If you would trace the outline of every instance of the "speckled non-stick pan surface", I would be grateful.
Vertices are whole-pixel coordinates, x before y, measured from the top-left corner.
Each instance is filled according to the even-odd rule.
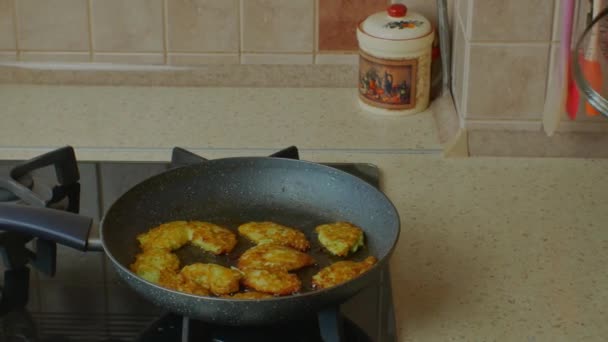
[[[304,161],[274,158],[251,157],[219,159],[171,170],[142,182],[127,192],[114,203],[102,221],[101,236],[104,248],[122,278],[145,298],[171,311],[196,319],[231,325],[264,324],[298,317],[344,301],[375,280],[382,265],[387,262],[398,238],[400,229],[398,214],[391,202],[377,189],[356,177],[329,167]],[[305,286],[301,293],[290,296],[260,300],[238,300],[196,296],[170,290],[145,281],[131,272],[129,266],[139,251],[136,236],[161,223],[173,220],[201,220],[222,224],[236,231],[237,225],[250,221],[270,220],[300,229],[307,235],[313,246],[310,252],[319,264],[299,272]],[[310,277],[321,267],[338,260],[329,256],[320,249],[313,230],[316,225],[336,221],[349,221],[363,228],[366,235],[366,247],[348,259],[358,260],[368,255],[376,256],[379,261],[377,265],[359,278],[329,289],[315,291],[310,288]],[[184,265],[194,262],[215,262],[225,265],[233,265],[240,254],[252,245],[239,237],[239,245],[229,256],[213,257],[193,248],[186,247],[176,252]]]

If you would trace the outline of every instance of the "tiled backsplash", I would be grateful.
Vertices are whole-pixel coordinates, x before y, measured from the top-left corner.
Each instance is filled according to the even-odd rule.
[[[357,44],[355,32],[357,24],[369,14],[382,10],[386,5],[386,0],[351,1],[347,0],[337,1],[325,1],[321,0],[319,3],[319,32],[324,34],[319,34],[319,49],[328,51],[347,50],[357,50]]]
[[[453,44],[453,68],[452,89],[461,127],[467,131],[468,148],[470,155],[513,156],[605,156],[605,136],[600,133],[608,131],[608,122],[601,116],[587,117],[582,109],[575,121],[571,121],[564,111],[556,134],[549,139],[543,130],[543,115],[547,104],[546,100],[547,86],[554,79],[550,71],[557,60],[557,54],[560,44],[560,0],[456,0],[454,5]],[[579,6],[588,6],[588,1],[578,1]]]
[[[559,46],[559,0],[485,0],[481,1],[469,0],[457,0],[455,7],[454,31],[453,90],[456,105],[464,126],[471,130],[487,129],[540,131],[542,127],[542,118],[549,75],[550,66],[557,61],[554,53]],[[600,117],[590,118],[581,113],[576,121],[596,122],[606,120]],[[574,128],[566,118],[560,126],[561,131]],[[577,124],[576,129],[585,128]],[[590,130],[597,128],[589,126]]]
[[[520,121],[540,129],[540,123],[544,102],[553,24],[555,0],[487,0],[481,1],[457,0],[454,29],[454,68],[453,87],[457,108],[467,128],[484,120],[489,125],[495,121]]]
[[[355,29],[358,22],[370,14],[386,8],[390,0],[47,0],[0,0],[0,61],[83,62],[119,63],[153,65],[262,64],[357,64]],[[435,0],[394,0],[406,4],[413,10],[421,12],[434,20],[436,8]]]

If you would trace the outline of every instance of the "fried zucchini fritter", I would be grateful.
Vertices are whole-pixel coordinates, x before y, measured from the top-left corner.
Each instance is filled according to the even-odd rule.
[[[338,285],[355,278],[370,269],[377,261],[376,257],[371,256],[360,262],[348,261],[340,261],[333,264],[322,269],[312,277],[313,288],[322,289]]]
[[[161,278],[158,284],[169,289],[197,295],[202,296],[209,296],[210,294],[209,290],[190,280],[177,273],[164,273]]]
[[[151,229],[147,232],[136,236],[142,250],[159,249],[174,250],[179,248],[186,244],[190,239],[190,235],[188,222],[184,221],[173,221],[158,226]]]
[[[190,231],[190,241],[193,245],[216,255],[228,253],[236,246],[237,242],[236,235],[230,230],[211,223],[199,221],[190,221],[188,223]]]
[[[137,236],[140,246],[142,250],[158,249],[175,250],[189,243],[211,253],[218,255],[230,252],[237,245],[237,239],[235,234],[227,229],[211,223],[199,221],[172,221],[153,228],[147,232]]]
[[[187,284],[177,272],[179,268],[179,260],[177,256],[166,249],[149,249],[136,256],[136,261],[130,266],[131,270],[143,278],[149,281],[170,289],[191,293],[203,295],[208,295],[210,292],[203,288],[199,288],[196,284]]]
[[[248,287],[257,291],[270,294],[277,296],[289,295],[299,291],[301,287],[301,280],[294,274],[289,273],[285,271],[275,270],[268,270],[254,269],[252,270],[247,270],[243,279],[243,284]]]
[[[270,244],[262,244],[249,249],[241,255],[238,261],[238,268],[242,270],[253,269],[279,270],[288,271],[296,270],[310,265],[314,263],[314,259],[307,254],[285,246]]]
[[[181,273],[175,276],[178,280],[176,285],[173,289],[183,292],[196,295],[203,296],[210,296],[210,291],[206,288],[195,282],[185,277]],[[165,285],[161,283],[161,285]]]
[[[154,283],[159,283],[163,280],[174,275],[179,268],[179,260],[177,256],[164,249],[150,249],[138,254],[134,263],[130,265],[131,270],[143,278]]]
[[[274,297],[270,294],[254,291],[250,291],[246,292],[241,292],[234,294],[230,296],[224,296],[225,298],[236,299],[261,299],[270,298]]]
[[[335,223],[321,225],[316,227],[315,230],[318,234],[318,239],[322,246],[332,254],[339,256],[346,256],[350,253],[354,253],[361,247],[364,245],[364,234],[362,229],[348,222],[337,222]]]
[[[263,244],[276,244],[290,247],[304,252],[310,248],[310,244],[305,235],[301,232],[295,229],[272,222],[266,221],[264,222],[251,222],[240,225],[238,228],[239,233],[258,245]]]
[[[180,274],[185,280],[190,281],[210,290],[210,292],[216,295],[224,295],[236,292],[239,290],[239,282],[242,277],[241,272],[215,264],[208,264],[196,263],[184,267],[180,272]]]

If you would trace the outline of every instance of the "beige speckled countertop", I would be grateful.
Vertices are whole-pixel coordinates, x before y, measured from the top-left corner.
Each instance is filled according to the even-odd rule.
[[[363,153],[339,154],[329,152],[302,155],[307,159],[371,162],[379,166],[382,172],[383,189],[399,209],[402,225],[400,240],[392,259],[391,268],[400,341],[606,341],[608,337],[608,235],[608,182],[605,175],[608,170],[608,160],[483,158],[467,159],[446,159],[436,155],[394,155]]]
[[[67,144],[75,145],[79,158],[93,160],[168,160],[171,145],[181,145],[192,148],[211,158],[248,154],[261,155],[289,144],[300,145],[303,159],[318,161],[347,161],[376,163],[381,169],[383,189],[398,207],[402,220],[402,234],[391,264],[399,341],[604,341],[608,339],[608,228],[608,182],[605,178],[608,160],[478,158],[474,159],[445,159],[440,156],[432,119],[429,113],[401,119],[371,117],[359,112],[350,89],[266,89],[47,87],[0,85],[0,114],[5,121],[0,138],[0,159],[21,159],[52,147]]]
[[[11,159],[35,155],[51,147],[69,144],[77,148],[80,160],[166,160],[173,146],[187,147],[197,151],[230,149],[273,150],[295,144],[304,150],[339,149],[401,152],[413,150],[439,153],[440,149],[431,113],[401,118],[376,116],[362,112],[356,103],[356,90],[344,88],[325,89],[321,88],[182,88],[148,87],[0,85],[0,115],[5,123],[0,134],[0,159]]]

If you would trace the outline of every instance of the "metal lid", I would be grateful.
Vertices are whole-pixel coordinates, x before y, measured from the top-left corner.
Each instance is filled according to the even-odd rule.
[[[363,33],[376,38],[391,40],[408,40],[420,38],[425,36],[432,32],[432,26],[429,20],[420,14],[415,12],[410,12],[404,4],[392,4],[386,11],[373,14],[366,19],[360,24],[360,28]]]

